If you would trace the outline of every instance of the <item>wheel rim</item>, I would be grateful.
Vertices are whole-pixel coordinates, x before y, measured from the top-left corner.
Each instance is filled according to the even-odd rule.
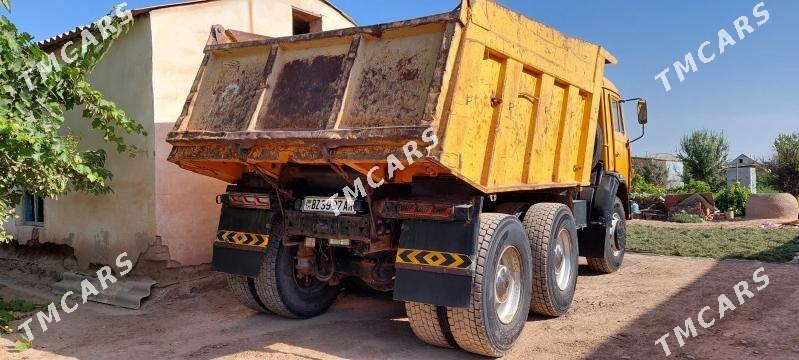
[[[613,213],[610,230],[611,242],[611,246],[614,257],[618,257],[622,251],[622,247],[619,237],[617,233],[618,225],[621,220],[620,215],[616,212]]]
[[[496,312],[499,319],[503,324],[510,324],[518,311],[521,295],[521,279],[522,267],[521,256],[518,250],[512,246],[507,246],[501,253],[495,276],[494,303]]]
[[[571,260],[573,251],[572,246],[572,237],[570,232],[565,228],[560,230],[556,238],[554,253],[554,265],[555,277],[558,288],[562,291],[567,289],[570,284],[574,269],[574,265]]]

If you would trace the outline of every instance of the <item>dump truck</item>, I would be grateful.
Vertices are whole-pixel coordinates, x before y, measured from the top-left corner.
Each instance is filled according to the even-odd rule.
[[[230,183],[225,193],[216,197],[221,208],[218,236],[213,241],[213,270],[225,273],[232,292],[239,301],[254,310],[299,319],[317,316],[330,307],[344,286],[392,293],[395,300],[404,302],[412,331],[425,343],[496,357],[508,353],[521,333],[530,312],[556,317],[567,314],[575,293],[579,257],[586,257],[591,269],[605,274],[618,270],[624,258],[631,172],[630,147],[621,94],[604,75],[604,68],[617,60],[604,48],[566,35],[488,0],[466,0],[452,12],[411,20],[286,37],[272,38],[213,26],[204,58],[181,115],[167,139],[173,147],[168,160],[187,170]],[[647,122],[646,101],[636,99],[640,124]]]

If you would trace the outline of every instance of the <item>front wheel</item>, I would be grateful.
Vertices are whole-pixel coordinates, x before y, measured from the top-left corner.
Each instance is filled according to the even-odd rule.
[[[604,254],[602,258],[586,258],[590,269],[598,272],[609,274],[617,271],[622,265],[626,250],[626,215],[625,208],[621,200],[617,197],[614,203],[614,211],[610,220],[610,224],[606,228]]]

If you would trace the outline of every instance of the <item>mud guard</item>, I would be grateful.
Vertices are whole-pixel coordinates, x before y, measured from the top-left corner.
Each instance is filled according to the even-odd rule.
[[[427,221],[407,221],[403,223],[397,257],[394,299],[400,301],[411,301],[440,306],[467,308],[469,304],[476,260],[476,244],[479,231],[479,220],[468,222],[458,222],[446,223]]]
[[[621,175],[614,173],[606,173],[601,179],[599,186],[594,192],[590,207],[590,217],[589,226],[578,231],[579,251],[580,256],[597,258],[604,256],[604,251],[607,226],[607,222],[611,220],[614,207],[614,203],[620,186],[623,181]]]
[[[214,244],[212,263],[212,271],[251,277],[257,277],[259,273],[266,247],[270,239],[272,219],[275,215],[273,211],[223,206],[216,240]]]

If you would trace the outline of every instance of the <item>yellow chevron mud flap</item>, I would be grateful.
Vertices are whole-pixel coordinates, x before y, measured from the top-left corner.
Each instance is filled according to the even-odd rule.
[[[396,260],[396,265],[402,268],[420,271],[426,271],[448,273],[456,274],[471,275],[472,271],[472,256],[461,254],[436,251],[405,249],[398,249]]]
[[[254,234],[242,232],[221,230],[217,233],[217,242],[227,244],[233,244],[243,246],[250,246],[258,248],[266,248],[269,242],[269,236],[261,234]]]
[[[270,238],[272,221],[275,214],[270,210],[235,207],[226,205],[223,207],[218,230],[214,245],[212,264],[212,270],[230,274],[252,277],[258,277],[266,249],[270,242],[275,240]]]
[[[478,221],[461,222],[405,221],[402,226],[400,245],[396,258],[396,274],[394,296],[394,300],[419,302],[439,306],[468,308],[474,274],[476,241],[479,228]]]

